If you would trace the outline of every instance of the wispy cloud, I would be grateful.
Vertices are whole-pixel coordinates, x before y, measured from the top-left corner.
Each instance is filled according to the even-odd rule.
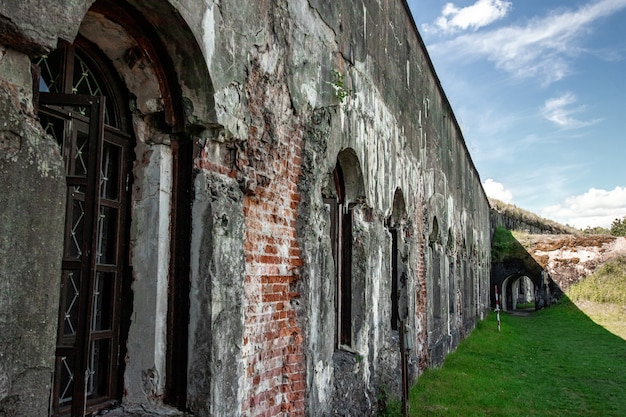
[[[510,190],[512,198],[512,203],[527,210],[533,211],[539,214],[543,208],[549,205],[555,205],[563,201],[569,196],[572,185],[588,173],[588,165],[579,163],[574,163],[567,165],[559,165],[554,163],[549,166],[543,163],[533,164],[529,155],[525,156],[523,166],[513,163],[508,163],[507,170],[501,170],[493,172],[502,184],[506,184],[505,190]],[[531,163],[532,169],[523,169]],[[485,186],[486,180],[483,184],[486,193],[490,195]]]
[[[484,58],[494,62],[497,67],[510,73],[519,78],[540,77],[542,84],[546,85],[563,78],[571,72],[570,66],[572,58],[586,51],[579,45],[589,33],[593,24],[603,17],[610,16],[626,7],[626,0],[601,0],[592,2],[577,9],[554,12],[544,17],[531,20],[524,25],[510,26],[488,31],[463,34],[453,39],[429,45],[429,52],[450,59],[467,58],[471,59]]]
[[[577,98],[573,93],[567,92],[558,97],[553,98],[546,100],[544,105],[541,110],[544,117],[548,120],[560,127],[566,129],[573,129],[585,127],[596,123],[600,120],[598,119],[587,121],[580,120],[574,117],[575,114],[583,112],[585,110],[585,106],[580,105],[576,106]]]
[[[460,8],[451,3],[447,3],[442,10],[442,15],[435,20],[433,25],[427,24],[422,26],[423,30],[427,32],[438,32],[453,33],[462,30],[472,29],[474,30],[488,25],[506,16],[512,5],[511,2],[500,0],[479,0],[472,5],[466,7]]]
[[[609,228],[613,220],[623,218],[626,214],[626,187],[616,187],[615,189],[607,191],[607,190],[591,188],[585,194],[571,196],[565,199],[562,203],[544,208],[540,215],[580,228],[599,226]]]

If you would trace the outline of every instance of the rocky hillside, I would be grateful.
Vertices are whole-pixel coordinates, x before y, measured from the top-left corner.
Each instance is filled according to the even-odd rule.
[[[573,284],[596,271],[601,265],[622,255],[626,255],[626,238],[602,235],[557,235],[533,234],[516,231],[512,233],[518,241],[541,267],[548,271],[551,277],[564,292]]]

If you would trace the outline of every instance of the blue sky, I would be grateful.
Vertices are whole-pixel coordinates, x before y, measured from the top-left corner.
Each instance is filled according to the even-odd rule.
[[[440,80],[463,132],[466,143],[488,195],[559,222],[581,228],[598,226],[609,227],[614,219],[626,217],[626,0],[407,0]]]

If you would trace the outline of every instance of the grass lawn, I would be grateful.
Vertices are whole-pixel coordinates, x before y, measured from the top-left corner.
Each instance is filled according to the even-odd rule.
[[[587,300],[578,300],[574,302],[578,307],[594,321],[616,335],[626,340],[626,305],[599,303]]]
[[[626,257],[621,257],[605,264],[594,273],[570,288],[567,293],[577,306],[596,322],[615,334],[626,339]]]
[[[462,342],[457,351],[447,357],[442,368],[425,371],[411,391],[410,416],[441,416],[462,417],[485,416],[520,417],[574,416],[597,417],[626,416],[626,341],[595,323],[565,296],[560,304],[524,317],[501,314],[502,332],[497,332],[496,315],[492,314],[476,328],[469,338]]]

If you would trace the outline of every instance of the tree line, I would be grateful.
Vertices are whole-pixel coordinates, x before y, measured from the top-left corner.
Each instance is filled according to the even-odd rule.
[[[613,221],[611,225],[610,229],[599,227],[587,227],[583,232],[586,234],[606,234],[614,236],[626,236],[626,215],[622,219],[618,218]]]

